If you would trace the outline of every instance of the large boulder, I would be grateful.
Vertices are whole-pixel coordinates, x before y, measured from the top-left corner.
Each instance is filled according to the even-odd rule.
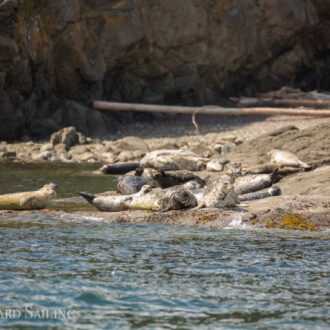
[[[77,144],[85,143],[86,142],[85,138],[81,133],[77,132],[76,128],[74,127],[67,127],[65,128],[52,134],[50,138],[50,142],[52,145],[63,144],[64,144],[67,150],[71,147]]]

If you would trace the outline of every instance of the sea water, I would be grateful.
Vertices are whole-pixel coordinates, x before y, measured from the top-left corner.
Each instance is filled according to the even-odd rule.
[[[108,328],[187,329],[329,329],[329,260],[330,240],[329,233],[309,233],[278,231],[227,229],[209,229],[186,226],[158,224],[115,224],[103,223],[92,217],[78,215],[73,212],[59,215],[34,211],[28,212],[0,214],[0,328],[41,329],[49,328],[102,329]],[[0,166],[0,193],[35,189],[47,182],[54,181],[60,185],[59,197],[70,197],[80,190],[95,192],[114,188],[116,182],[114,177],[105,178],[91,175],[92,166],[85,168],[69,165],[21,165],[12,164]]]

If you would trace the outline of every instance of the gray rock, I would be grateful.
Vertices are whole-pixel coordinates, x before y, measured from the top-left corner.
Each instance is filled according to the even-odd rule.
[[[65,128],[52,134],[50,138],[50,142],[52,145],[63,144],[64,144],[67,150],[72,146],[77,144],[80,143],[79,135],[75,127],[67,127]]]

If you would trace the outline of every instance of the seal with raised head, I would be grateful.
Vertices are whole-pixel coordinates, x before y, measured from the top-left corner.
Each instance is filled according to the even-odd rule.
[[[202,193],[198,190],[196,190],[196,197],[198,200],[198,206],[194,209],[204,208],[202,207],[209,208],[218,208],[235,207],[239,202],[238,194],[234,191],[234,187],[231,183],[231,177],[225,175],[219,179],[208,184],[205,188]]]
[[[297,167],[301,167],[307,169],[311,168],[310,167],[309,165],[299,160],[293,153],[276,149],[270,151],[266,154],[271,156],[271,163],[273,163],[282,166]]]
[[[140,163],[136,162],[126,162],[126,163],[106,164],[104,165],[97,171],[94,173],[101,174],[125,174],[131,171],[133,171],[137,168],[139,167]]]
[[[152,179],[147,180],[146,178],[142,176],[130,175],[125,175],[120,178],[118,183],[117,185],[117,189],[121,194],[125,195],[129,195],[134,194],[139,192],[144,185],[151,185],[152,183]]]
[[[194,189],[204,187],[205,183],[205,180],[188,170],[184,170],[166,171],[151,169],[144,169],[143,173],[148,173],[154,180],[158,182],[159,186],[162,188],[167,188],[172,187],[178,185],[186,184],[190,182],[194,182]],[[189,188],[189,184],[188,186],[187,188]]]
[[[129,208],[129,204],[132,199],[132,195],[120,196],[100,196],[92,194],[90,194],[82,192],[78,192],[79,195],[83,197],[86,201],[101,211],[114,212],[122,211],[130,209]]]
[[[0,195],[0,210],[25,210],[44,209],[49,200],[57,196],[55,191],[58,187],[55,183],[45,184],[40,190],[34,191],[23,192],[7,194]]]

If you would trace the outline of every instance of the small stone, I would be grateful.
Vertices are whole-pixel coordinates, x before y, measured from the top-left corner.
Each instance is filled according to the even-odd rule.
[[[53,145],[51,143],[47,143],[47,144],[42,145],[40,149],[40,152],[51,151],[55,150],[54,149]]]
[[[65,145],[67,150],[72,146],[77,144],[84,143],[86,142],[86,138],[80,133],[78,133],[75,127],[71,126],[69,127],[63,128],[63,129],[59,131],[52,134],[50,139],[50,143],[54,145],[60,144],[64,144]]]
[[[132,136],[129,136],[119,140],[115,143],[115,147],[120,150],[132,151],[136,151],[137,150],[147,152],[150,150],[148,145],[145,141],[140,138]]]
[[[72,155],[77,155],[89,152],[90,150],[84,145],[77,145],[75,146],[74,146],[70,149],[69,154]]]
[[[31,159],[37,161],[48,160],[52,157],[52,153],[49,151],[45,151],[37,154],[32,154]]]
[[[76,159],[80,161],[92,161],[90,160],[96,161],[95,155],[93,153],[89,152],[86,152],[79,155],[75,155],[74,157],[74,161]]]
[[[57,143],[54,147],[55,152],[58,153],[62,153],[62,154],[67,152],[66,145],[62,143],[58,144]]]
[[[101,160],[107,163],[115,163],[117,160],[117,158],[113,153],[109,152],[106,152],[102,153],[99,157]]]

